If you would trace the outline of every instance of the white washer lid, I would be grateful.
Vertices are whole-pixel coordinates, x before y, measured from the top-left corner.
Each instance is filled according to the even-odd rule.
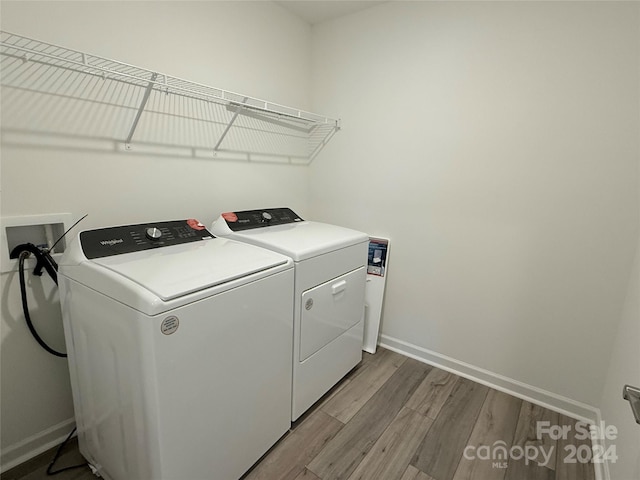
[[[287,263],[287,259],[270,251],[226,239],[215,238],[192,243],[88,260],[128,279],[149,291],[162,300],[167,301],[234,280]]]
[[[367,234],[355,230],[333,225],[310,221],[292,223],[228,233],[228,226],[226,235],[231,238],[267,248],[291,257],[295,261],[300,261],[363,242],[367,242],[369,238]],[[215,226],[211,229],[215,235],[224,235]],[[225,222],[222,218],[217,222]]]

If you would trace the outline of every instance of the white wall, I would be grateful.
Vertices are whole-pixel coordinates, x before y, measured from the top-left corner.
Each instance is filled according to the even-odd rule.
[[[624,298],[638,231],[639,79],[639,4],[634,2],[390,2],[313,28],[313,109],[339,112],[344,127],[311,166],[311,203],[313,218],[339,223],[393,239],[382,331],[385,335],[580,402],[598,406]]]
[[[3,30],[111,58],[213,86],[301,108],[309,107],[310,26],[270,2],[1,2]],[[283,165],[261,165],[214,160],[147,156],[10,146],[2,144],[2,216],[71,212],[75,219],[89,212],[82,228],[167,219],[196,217],[208,225],[221,211],[287,205],[304,215],[308,208],[308,168]],[[66,363],[41,351],[28,334],[21,312],[16,274],[2,275],[1,434],[3,465],[68,431],[65,421],[73,416]],[[53,345],[63,348],[59,304],[48,278],[32,280],[32,313]]]

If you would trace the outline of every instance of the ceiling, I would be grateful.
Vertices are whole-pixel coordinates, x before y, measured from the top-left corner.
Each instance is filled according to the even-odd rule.
[[[310,24],[313,25],[366,9],[385,2],[385,0],[276,0],[275,2]]]

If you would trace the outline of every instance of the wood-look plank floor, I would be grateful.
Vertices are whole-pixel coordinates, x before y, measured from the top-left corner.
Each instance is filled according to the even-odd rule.
[[[375,355],[365,354],[362,362],[307,412],[277,444],[244,476],[242,480],[589,480],[595,479],[593,463],[566,462],[567,452],[576,451],[589,442],[574,438],[575,420],[385,349],[380,348]],[[1,475],[0,480],[38,480],[47,478],[46,469],[54,453],[54,449]],[[568,437],[554,440],[545,435],[539,438],[537,425],[541,420],[551,425],[566,425],[571,429]],[[54,477],[59,480],[96,480],[89,467],[64,472]],[[73,440],[66,448],[56,468],[83,461]],[[516,453],[528,451],[530,458],[503,457],[512,447]],[[178,479],[183,480],[234,480],[218,478],[213,471],[209,479]]]

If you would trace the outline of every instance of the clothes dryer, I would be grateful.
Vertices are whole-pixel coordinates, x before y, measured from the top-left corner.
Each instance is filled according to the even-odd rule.
[[[223,213],[213,224],[212,231],[215,235],[266,248],[292,258],[295,264],[293,369],[292,420],[295,420],[362,360],[363,324],[368,246],[369,236],[361,232],[333,225],[304,220],[288,208],[277,208]]]

